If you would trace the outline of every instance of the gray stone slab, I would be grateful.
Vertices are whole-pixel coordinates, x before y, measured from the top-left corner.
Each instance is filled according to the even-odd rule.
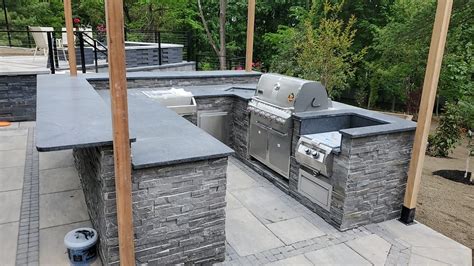
[[[332,246],[315,251],[311,252],[305,254],[305,257],[309,259],[314,265],[371,265],[371,263],[366,260],[358,254],[353,250],[344,244],[337,244],[339,245]]]
[[[289,245],[297,242],[314,238],[324,235],[326,234],[317,228],[312,224],[302,217],[298,217],[296,218],[287,220],[266,225],[274,234],[286,244]]]
[[[263,187],[255,187],[257,188],[245,189],[246,190],[233,191],[232,194],[247,208],[261,221],[266,224],[285,220],[301,216],[289,206],[279,197],[277,193],[271,191]]]
[[[472,260],[470,257],[473,251],[466,248],[455,248],[433,247],[412,247],[411,252],[412,256],[416,255],[431,259],[440,262],[452,265],[472,265]]]
[[[409,261],[409,265],[415,265],[434,266],[438,266],[453,265],[451,264],[445,263],[425,257],[416,254],[412,254],[410,257]]]
[[[127,72],[127,78],[140,79],[177,79],[175,78],[184,79],[209,78],[215,78],[238,77],[243,77],[260,76],[262,73],[253,71],[251,72],[231,70],[226,71],[177,71],[155,72]],[[108,80],[108,73],[92,73],[84,76],[89,80]]]
[[[87,208],[82,190],[74,190],[72,191],[60,192],[40,195],[40,207],[39,205],[40,213],[40,229],[55,226],[89,220],[89,216],[87,210]]]
[[[0,151],[13,150],[22,150],[26,149],[27,137],[27,135],[18,135],[16,136],[2,136],[0,139]]]
[[[0,224],[4,223],[13,222],[19,221],[22,197],[22,190],[14,190],[10,191],[0,192]]]
[[[303,266],[313,266],[313,264],[303,255],[300,255],[296,256],[281,260],[273,262],[264,265],[271,266],[290,266],[294,265]]]
[[[58,168],[43,170],[40,171],[40,194],[50,193],[64,191],[68,190],[81,189],[80,179],[75,168],[73,167],[67,167],[63,168]]]
[[[57,168],[62,168],[67,167],[74,166],[74,159],[72,154],[72,150],[62,150],[64,151],[59,151],[45,152],[39,153],[39,169],[41,170]]]
[[[397,220],[392,220],[383,222],[378,225],[393,235],[395,239],[400,240],[412,246],[429,247],[452,248],[469,249],[461,244],[437,232],[430,228],[425,225],[419,223],[407,226]]]
[[[0,168],[13,167],[24,166],[25,162],[26,155],[26,151],[24,150],[10,150],[8,151],[0,151]]]
[[[69,75],[38,75],[37,80],[37,125],[36,146],[39,151],[47,151],[91,146],[112,145],[112,122],[110,112],[110,107],[104,103],[89,83],[82,77],[71,78]]]
[[[24,167],[19,167],[0,168],[0,191],[16,190],[21,189],[22,189],[23,185],[24,173]]]
[[[234,209],[243,208],[243,205],[228,191],[227,190],[226,197],[226,201],[227,205],[226,206],[226,211],[229,211]]]
[[[226,216],[226,238],[228,242],[235,250],[239,256],[245,256],[261,252],[267,250],[279,247],[285,245],[274,235],[245,208],[240,208],[234,210],[228,211]]]
[[[1,245],[0,252],[0,256],[2,259],[1,265],[15,265],[16,259],[16,253],[18,236],[19,222],[14,222],[12,223],[0,224],[0,241]]]
[[[386,260],[391,247],[391,244],[386,241],[380,237],[374,234],[366,236],[346,242],[346,244],[358,253],[375,265],[385,265]]]
[[[27,129],[3,130],[1,127],[0,130],[0,137],[16,136],[26,136],[28,134],[28,130]]]
[[[260,184],[253,179],[247,174],[243,171],[234,166],[229,166],[227,172],[227,185],[229,191],[235,191],[245,189],[252,188],[260,186]]]

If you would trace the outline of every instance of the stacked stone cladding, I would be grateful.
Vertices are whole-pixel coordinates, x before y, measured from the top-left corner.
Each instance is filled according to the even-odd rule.
[[[0,120],[13,122],[20,121],[36,121],[36,74],[30,74],[28,75],[0,75]]]
[[[227,158],[221,158],[136,170],[132,171],[133,224],[134,228],[136,260],[138,264],[145,263],[152,265],[164,265],[182,263],[196,264],[217,262],[225,260],[225,204]],[[93,225],[98,231],[100,239],[99,249],[102,262],[107,265],[119,264],[118,237],[116,211],[116,199],[114,173],[113,152],[112,147],[101,147],[99,148],[83,148],[74,150],[75,163],[79,173],[86,200]]]
[[[292,144],[292,153],[289,186],[290,195],[329,222],[341,230],[345,230],[372,223],[376,223],[399,217],[401,210],[406,184],[407,174],[413,142],[414,132],[402,132],[357,138],[352,138],[343,135],[341,146],[341,153],[334,155],[333,174],[330,178],[321,177],[333,186],[331,204],[329,211],[314,203],[298,192],[298,182],[300,165],[293,156],[300,136],[301,121],[295,121]]]

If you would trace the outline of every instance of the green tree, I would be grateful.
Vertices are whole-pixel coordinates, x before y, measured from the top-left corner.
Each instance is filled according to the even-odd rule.
[[[323,4],[322,17],[318,22],[313,20],[317,11],[315,4],[304,23],[304,37],[297,45],[299,52],[297,59],[299,65],[302,70],[302,77],[311,80],[319,80],[326,88],[332,97],[339,97],[343,91],[348,88],[350,79],[354,77],[355,69],[354,65],[361,61],[366,52],[365,48],[358,52],[355,52],[351,50],[356,33],[354,26],[356,19],[353,15],[346,23],[337,17],[342,8],[343,2],[336,4],[332,4],[327,1]],[[315,28],[314,24],[319,24]]]

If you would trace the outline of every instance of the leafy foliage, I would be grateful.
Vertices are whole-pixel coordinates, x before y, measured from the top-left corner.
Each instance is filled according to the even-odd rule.
[[[437,130],[434,134],[429,136],[428,141],[427,153],[432,156],[441,157],[447,157],[454,148],[456,144],[461,138],[461,131],[459,126],[461,119],[461,113],[459,109],[453,104],[448,104],[446,107],[446,112],[441,118]]]

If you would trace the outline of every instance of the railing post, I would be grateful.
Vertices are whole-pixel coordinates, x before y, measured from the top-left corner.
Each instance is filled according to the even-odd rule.
[[[189,62],[191,61],[193,48],[192,45],[193,45],[192,41],[193,37],[193,33],[192,31],[188,31],[187,34],[187,61]]]
[[[84,46],[83,32],[81,30],[79,33],[78,31],[79,39],[80,49],[81,59],[81,63],[82,73],[86,73],[85,57]]]
[[[95,70],[97,74],[98,72],[98,63],[97,48],[97,42],[94,38],[94,52],[95,66]]]
[[[27,36],[28,48],[31,48],[31,42],[29,30],[29,29],[28,25],[26,28]]]
[[[161,33],[159,30],[157,35],[158,39],[158,53],[159,65],[162,65],[162,55],[161,40]]]
[[[52,34],[51,32],[47,32],[48,48],[48,54],[49,62],[50,66],[51,74],[55,74],[55,66],[53,50],[53,46],[52,42],[53,42],[52,38]]]
[[[58,54],[57,45],[56,41],[55,32],[52,32],[52,36],[53,46],[54,57],[55,67],[58,68],[59,68],[59,63]]]

